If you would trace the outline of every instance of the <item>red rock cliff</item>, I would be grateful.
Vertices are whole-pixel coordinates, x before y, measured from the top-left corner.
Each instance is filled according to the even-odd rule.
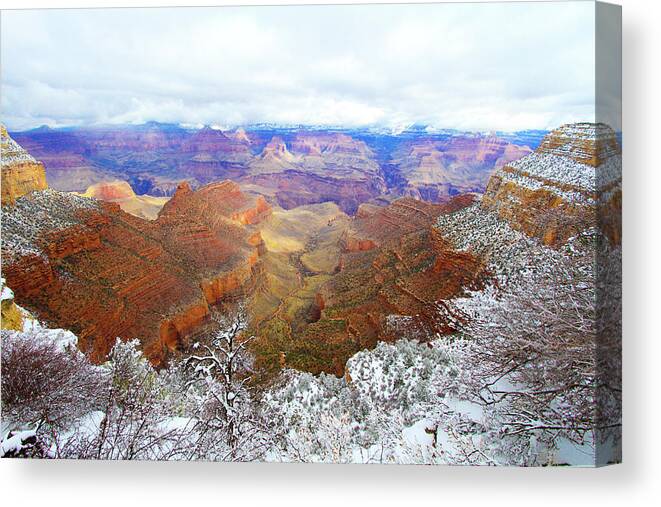
[[[225,297],[242,291],[251,283],[263,246],[260,235],[242,223],[257,220],[271,209],[263,202],[242,193],[236,185],[227,182],[204,187],[195,192],[183,184],[156,221],[146,221],[125,213],[115,204],[97,201],[50,190],[35,193],[19,198],[12,209],[3,209],[3,271],[19,302],[43,319],[57,326],[70,329],[78,334],[80,346],[97,361],[103,360],[117,337],[124,339],[139,338],[147,356],[156,364],[162,363],[169,351],[178,348],[207,317],[210,305],[217,303]]]

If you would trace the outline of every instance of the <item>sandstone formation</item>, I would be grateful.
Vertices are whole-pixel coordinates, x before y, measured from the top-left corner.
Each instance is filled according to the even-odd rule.
[[[196,160],[203,161],[207,160],[222,161],[247,161],[251,156],[249,144],[244,136],[228,136],[220,130],[206,126],[196,132],[182,143],[181,148],[181,152],[186,153],[195,153],[191,160]]]
[[[245,130],[245,129],[241,128],[238,128],[233,132],[231,134],[235,141],[248,145],[252,144],[253,141],[251,140]]]
[[[289,145],[280,137],[273,137],[260,154],[251,164],[248,175],[240,180],[254,191],[270,197],[276,203],[287,210],[302,205],[326,202],[335,202],[345,212],[353,214],[360,204],[380,195],[387,191],[382,175],[370,149],[361,141],[356,140],[345,134],[333,133],[312,133],[305,132],[297,134]]]
[[[3,206],[7,204],[14,204],[17,198],[36,190],[42,190],[47,188],[45,168],[42,163],[36,160],[9,136],[4,125],[0,125],[0,132],[1,202]]]
[[[78,335],[81,348],[98,361],[103,360],[116,338],[139,339],[147,356],[156,364],[161,364],[169,352],[185,345],[187,339],[208,316],[209,306],[250,288],[264,249],[258,232],[243,224],[256,223],[270,211],[263,200],[244,195],[232,182],[206,186],[194,192],[184,183],[155,221],[149,222],[125,213],[115,204],[49,190],[33,193],[18,199],[13,209],[3,209],[3,273],[20,303],[39,318],[59,327],[70,329]]]
[[[136,195],[130,185],[126,181],[116,180],[114,181],[104,181],[91,186],[81,195],[87,197],[105,201],[117,203],[122,210],[132,215],[151,220],[156,219],[163,205],[168,201],[168,197],[155,197],[147,195]]]
[[[337,179],[330,177],[315,176],[303,171],[292,170],[278,173],[250,176],[240,180],[243,187],[253,192],[264,195],[276,204],[285,209],[292,209],[299,206],[327,202],[334,202],[346,213],[353,214],[361,204],[379,196],[384,190],[383,184],[380,179],[375,180],[365,179],[360,181],[349,179]]]
[[[531,236],[537,237],[546,245],[558,245],[564,243],[567,239],[590,227],[601,227],[612,242],[619,243],[621,227],[621,157],[619,144],[614,131],[604,124],[579,123],[563,126],[548,134],[535,152],[519,160],[506,165],[491,177],[482,201],[482,207],[497,213],[499,217],[506,220],[515,228]]]
[[[402,198],[385,207],[368,204],[364,204],[360,206],[353,221],[343,237],[343,244],[345,252],[366,251],[388,243],[393,239],[412,232],[427,228],[440,213],[447,213],[472,204],[476,198],[474,194],[464,194],[443,205],[435,204],[411,198]]]
[[[621,151],[615,132],[611,128],[604,124],[579,123],[564,125],[545,136],[537,150],[537,153],[568,157],[578,162],[595,167],[600,166],[610,158],[619,155]]]
[[[282,138],[278,136],[274,136],[268,144],[263,149],[260,155],[251,163],[250,174],[274,173],[278,173],[295,167],[295,163],[299,161],[299,158],[295,156],[290,152]]]
[[[270,213],[271,208],[262,196],[254,196],[243,193],[238,184],[231,181],[212,183],[193,191],[188,183],[184,182],[179,185],[173,197],[168,201],[159,214],[159,221],[161,222],[173,219],[177,220],[185,213],[188,218],[192,217],[196,220],[203,221],[215,227],[221,222],[228,218],[241,224],[253,224],[261,221],[265,215]]]

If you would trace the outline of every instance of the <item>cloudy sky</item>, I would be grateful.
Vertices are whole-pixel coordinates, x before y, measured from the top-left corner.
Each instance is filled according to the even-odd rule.
[[[15,130],[47,124],[52,126],[157,121],[228,126],[264,122],[352,126],[373,125],[396,127],[416,122],[443,128],[513,130],[531,128],[553,128],[565,122],[594,120],[594,5],[590,2],[554,3],[262,7],[216,8],[9,11],[2,12],[2,121]]]

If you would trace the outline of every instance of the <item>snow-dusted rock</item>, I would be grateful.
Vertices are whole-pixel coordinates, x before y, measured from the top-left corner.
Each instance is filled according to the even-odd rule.
[[[45,169],[42,163],[38,161],[33,157],[9,136],[5,127],[0,124],[0,158],[1,180],[1,201],[3,206],[13,204],[17,198],[33,191],[47,188]]]
[[[561,127],[548,134],[534,153],[506,165],[492,175],[482,200],[482,207],[495,213],[516,229],[549,245],[559,245],[583,230],[599,224],[612,242],[619,242],[621,206],[621,159],[620,148],[615,134],[607,125],[579,123]]]

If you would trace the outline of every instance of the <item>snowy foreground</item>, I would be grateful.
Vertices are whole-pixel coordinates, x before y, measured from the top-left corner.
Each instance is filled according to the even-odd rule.
[[[258,404],[241,392],[243,406],[235,405],[238,424],[236,453],[229,444],[221,416],[217,426],[205,424],[214,396],[204,392],[223,391],[208,378],[198,386],[179,367],[156,373],[133,344],[117,343],[109,362],[101,366],[85,365],[45,400],[26,400],[22,407],[3,407],[2,452],[4,456],[34,455],[46,457],[120,459],[182,459],[294,461],[349,463],[474,463],[510,464],[511,458],[497,432],[485,425],[484,409],[463,393],[462,357],[471,348],[468,342],[441,339],[427,345],[404,340],[394,344],[380,343],[375,350],[359,352],[348,361],[346,378],[323,374],[318,376],[286,369],[277,385],[263,393]],[[75,347],[75,336],[67,331],[45,329],[32,323],[23,333],[3,331],[3,356],[21,347],[44,347],[62,360],[78,365],[84,359]],[[465,455],[483,445],[488,446],[494,455],[469,457]],[[535,464],[535,456],[520,456],[522,464]],[[103,396],[91,392],[90,386],[103,391]],[[114,397],[110,408],[102,397]]]
[[[604,411],[606,422],[594,420],[596,397],[611,399],[609,407],[619,407],[617,394],[601,392],[601,384],[614,385],[617,379],[603,382],[596,375],[593,253],[595,232],[572,239],[564,249],[556,251],[543,247],[475,207],[439,219],[439,227],[458,248],[470,250],[486,259],[495,278],[481,291],[439,305],[439,311],[455,319],[461,332],[422,344],[403,336],[400,341],[357,353],[348,361],[344,378],[283,370],[273,384],[256,388],[251,381],[252,369],[242,312],[218,319],[216,333],[197,345],[194,354],[156,372],[133,343],[118,342],[104,365],[92,366],[76,347],[76,337],[68,331],[46,329],[28,317],[23,332],[2,331],[3,392],[2,455],[52,458],[334,462],[341,463],[469,464],[502,465],[595,464],[595,446],[616,441],[617,433],[594,432],[595,427],[613,428],[619,425],[619,412]]]

